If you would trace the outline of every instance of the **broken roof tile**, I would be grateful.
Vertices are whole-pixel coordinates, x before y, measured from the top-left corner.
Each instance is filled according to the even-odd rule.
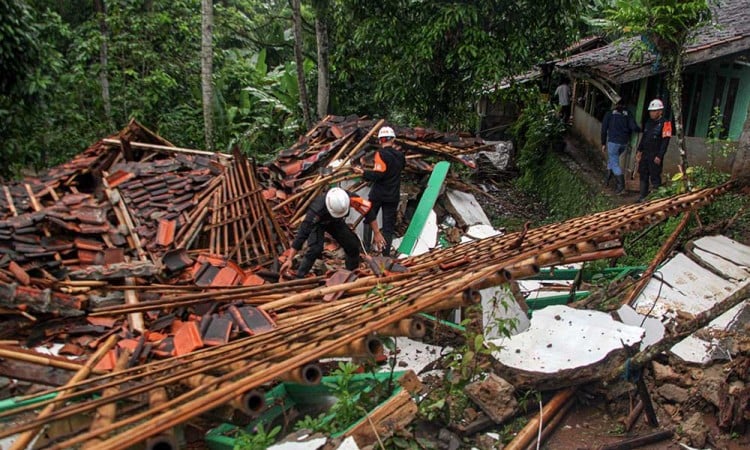
[[[258,308],[251,306],[245,306],[238,308],[233,305],[227,309],[239,329],[250,335],[258,334],[273,330],[276,326],[274,322],[266,312]]]
[[[174,336],[174,350],[176,356],[184,355],[200,348],[204,345],[196,321],[188,321],[181,326]]]
[[[9,269],[13,274],[16,279],[23,285],[29,285],[31,281],[30,277],[22,267],[18,265],[15,261],[11,261],[9,265]]]
[[[123,183],[135,177],[135,174],[131,172],[127,172],[122,170],[117,170],[106,178],[108,184],[110,188],[114,188]]]
[[[170,220],[160,219],[157,232],[156,243],[163,246],[167,246],[173,243],[174,241],[176,226],[176,221]]]
[[[73,210],[70,213],[80,221],[87,224],[100,225],[107,222],[106,214],[108,210],[102,206],[87,206],[85,205]]]
[[[98,251],[104,249],[104,243],[102,242],[91,239],[75,237],[74,241],[75,247],[81,250]]]
[[[112,349],[105,354],[100,360],[95,367],[95,370],[102,371],[111,371],[115,366],[117,358],[117,349]]]
[[[213,315],[207,328],[203,336],[203,341],[206,345],[211,346],[222,345],[228,343],[233,323],[229,318]]]

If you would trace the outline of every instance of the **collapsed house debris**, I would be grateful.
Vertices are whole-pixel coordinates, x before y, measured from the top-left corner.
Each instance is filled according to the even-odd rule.
[[[438,160],[473,165],[469,156],[492,145],[471,137],[396,127],[397,140],[407,152],[407,176],[423,180],[438,166],[445,168],[420,221],[434,226],[415,230],[409,249],[420,239],[431,241],[420,253],[410,250],[396,263],[385,258],[347,274],[323,269],[308,278],[279,282],[278,264],[285,259],[289,241],[309,202],[330,183],[349,182],[355,191],[362,187],[346,163],[367,159],[375,143],[372,137],[384,121],[329,116],[273,161],[261,168],[239,154],[225,155],[178,148],[133,121],[120,134],[98,142],[71,161],[39,177],[4,186],[0,202],[0,303],[7,318],[0,339],[24,338],[25,347],[62,343],[59,354],[93,356],[73,362],[56,356],[40,357],[16,344],[2,343],[0,357],[15,362],[2,375],[59,387],[45,391],[31,403],[18,403],[0,413],[0,418],[17,417],[13,425],[0,431],[0,438],[17,437],[13,448],[24,448],[43,425],[85,414],[99,414],[108,406],[107,417],[43,445],[57,450],[85,443],[92,449],[126,448],[149,439],[172,439],[175,427],[225,404],[254,417],[265,409],[264,391],[280,379],[315,384],[320,378],[319,359],[332,356],[377,357],[384,352],[380,337],[392,334],[418,336],[421,326],[414,315],[480,303],[483,291],[537,273],[544,267],[622,256],[622,235],[711,202],[716,197],[735,188],[734,183],[617,209],[505,235],[493,229],[484,214],[469,206],[475,201]],[[452,220],[436,216],[433,206],[443,184],[448,186],[445,203]],[[437,249],[439,226],[445,230],[455,245]],[[398,409],[414,410],[409,394],[401,394]],[[362,446],[373,441],[367,428],[356,442]],[[52,375],[35,369],[41,363],[54,368]],[[42,408],[34,419],[18,415]],[[401,224],[408,222],[406,206],[401,211]],[[72,378],[61,375],[61,371],[77,372]]]

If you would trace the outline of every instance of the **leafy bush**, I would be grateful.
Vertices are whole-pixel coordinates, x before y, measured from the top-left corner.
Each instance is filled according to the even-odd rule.
[[[557,153],[557,149],[563,144],[563,136],[567,128],[559,118],[550,104],[538,99],[528,103],[517,121],[510,129],[517,149],[517,165],[521,174],[517,181],[520,188],[541,199],[550,211],[548,220],[557,221],[579,216],[605,209],[611,206],[607,198],[593,191],[578,173],[571,170],[563,163]]]

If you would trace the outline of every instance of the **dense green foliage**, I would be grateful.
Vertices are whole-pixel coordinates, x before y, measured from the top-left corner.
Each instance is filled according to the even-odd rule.
[[[29,46],[36,50],[35,70],[20,68],[14,72],[26,77],[3,95],[0,105],[0,139],[3,143],[0,155],[7,162],[0,175],[16,175],[21,168],[49,166],[67,159],[100,138],[117,131],[133,117],[180,146],[201,148],[204,143],[200,91],[200,0],[178,0],[170,2],[106,2],[108,64],[107,71],[112,108],[111,121],[105,114],[100,85],[102,35],[98,17],[90,2],[57,2],[38,0],[25,7],[28,26],[17,31],[29,36]],[[294,66],[288,63],[289,47],[283,22],[275,18],[283,14],[286,2],[228,2],[215,6],[216,22],[222,24],[214,31],[215,81],[218,88],[215,109],[218,124],[219,149],[227,150],[235,144],[253,156],[263,157],[288,143],[301,132],[298,115]],[[313,65],[308,61],[307,70],[312,71]]]
[[[47,166],[62,162],[103,136],[116,132],[133,117],[179,146],[198,148],[205,146],[201,99],[200,66],[201,18],[200,0],[151,1],[2,0],[0,14],[2,73],[0,108],[0,157],[5,161],[0,176],[18,175],[22,168]],[[382,116],[406,124],[421,124],[443,129],[468,129],[475,121],[474,104],[481,90],[510,74],[524,71],[566,45],[575,37],[583,0],[548,0],[543,2],[504,0],[426,2],[418,0],[388,0],[376,3],[359,0],[317,0],[302,3],[304,68],[308,92],[314,92],[317,81],[315,19],[324,19],[329,31],[331,93],[331,114]],[[292,52],[291,14],[287,1],[227,0],[215,3],[213,28],[215,148],[225,151],[236,145],[249,154],[263,159],[288,145],[304,131]],[[97,13],[95,5],[103,5],[103,16]]]
[[[566,126],[559,118],[549,103],[541,100],[537,95],[537,101],[530,97],[521,115],[511,128],[517,150],[517,164],[521,175],[517,181],[519,187],[541,199],[549,210],[548,220],[557,221],[579,216],[611,207],[607,199],[598,192],[594,192],[590,185],[582,178],[586,175],[578,173],[566,165],[557,154],[559,148],[563,145],[563,136],[566,131]]]
[[[562,49],[571,41],[584,2],[577,0],[549,0],[541,2],[528,0],[456,1],[429,2],[410,0],[388,0],[377,2],[358,0],[342,0],[335,12],[337,42],[348,42],[333,55],[334,76],[333,87],[335,91],[348,90],[353,95],[338,99],[341,107],[353,112],[357,110],[370,114],[385,113],[410,123],[427,123],[442,129],[470,129],[474,119],[472,112],[479,93],[509,75],[522,72]]]

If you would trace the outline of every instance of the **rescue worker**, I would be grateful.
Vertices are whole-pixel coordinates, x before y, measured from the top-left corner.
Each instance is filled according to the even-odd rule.
[[[654,99],[649,103],[648,110],[650,119],[646,122],[641,140],[636,155],[640,180],[640,195],[637,202],[642,202],[649,193],[649,183],[655,189],[661,185],[661,177],[664,157],[672,134],[672,123],[663,116],[664,110],[663,102],[659,99]]]
[[[624,101],[621,98],[615,105],[614,109],[606,113],[601,126],[601,133],[602,151],[608,156],[608,162],[607,166],[610,174],[614,175],[616,184],[615,193],[620,194],[624,191],[625,183],[625,177],[620,166],[620,155],[625,152],[629,143],[632,133],[641,131],[632,116],[625,107]]]
[[[309,206],[304,219],[297,232],[291,247],[289,255],[280,268],[280,273],[283,277],[291,268],[294,257],[302,248],[307,240],[308,248],[299,265],[296,272],[296,277],[301,278],[305,277],[324,250],[324,233],[326,232],[344,248],[346,269],[353,270],[358,267],[360,259],[360,243],[359,238],[345,221],[351,206],[364,215],[371,209],[368,201],[341,188],[334,187],[314,199]],[[384,241],[376,220],[370,224],[373,229],[376,239],[376,243]]]
[[[383,245],[379,245],[377,233],[373,237],[377,246],[382,248],[382,253],[385,257],[390,255],[392,241],[395,229],[396,215],[400,198],[400,190],[401,174],[406,164],[405,155],[395,143],[396,134],[391,127],[384,126],[379,130],[378,135],[380,147],[375,153],[373,170],[366,170],[360,167],[352,167],[355,172],[363,175],[364,179],[372,182],[369,199],[372,204],[370,211],[366,215],[364,220],[368,223],[377,222],[378,213],[382,208],[382,236],[384,240]]]

